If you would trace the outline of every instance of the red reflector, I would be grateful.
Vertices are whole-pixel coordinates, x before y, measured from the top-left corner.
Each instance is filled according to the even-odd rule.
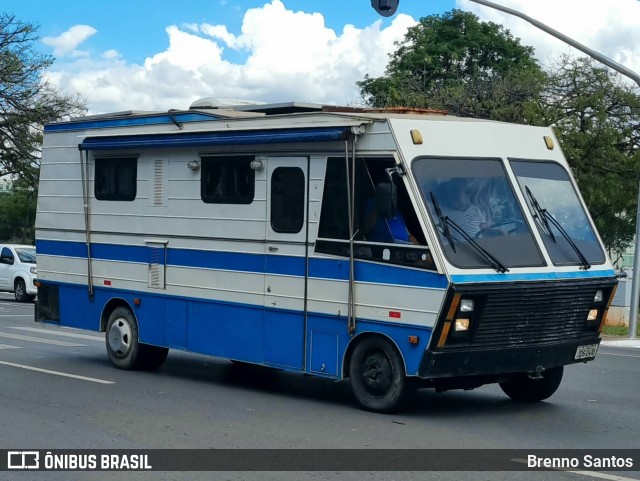
[[[109,286],[113,285],[111,284],[113,283],[109,280],[104,280],[104,285]]]
[[[401,312],[395,311],[389,311],[389,317],[392,318],[401,318]]]

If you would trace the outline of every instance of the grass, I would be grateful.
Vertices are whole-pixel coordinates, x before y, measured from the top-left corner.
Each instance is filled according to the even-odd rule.
[[[629,336],[629,328],[626,326],[604,326],[602,330],[602,335],[607,336]]]

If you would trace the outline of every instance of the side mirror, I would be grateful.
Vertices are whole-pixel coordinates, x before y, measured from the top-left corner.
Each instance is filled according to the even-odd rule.
[[[14,260],[12,257],[6,256],[2,256],[0,259],[0,263],[3,264],[12,265],[14,264]]]

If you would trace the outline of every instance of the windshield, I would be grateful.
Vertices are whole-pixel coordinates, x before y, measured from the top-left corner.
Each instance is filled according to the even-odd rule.
[[[15,250],[19,258],[22,263],[36,263],[36,250],[33,248],[17,248]]]
[[[582,256],[591,264],[604,263],[605,256],[585,211],[582,206],[567,171],[560,165],[554,162],[511,160],[511,166],[525,195],[528,205],[547,250],[555,265],[580,265],[585,263]],[[567,237],[563,235],[560,229],[554,224],[554,219],[566,233]],[[550,223],[544,220],[551,214]]]
[[[508,180],[501,159],[446,159],[420,158],[413,162],[412,170],[437,231],[446,256],[453,265],[464,268],[480,268],[493,267],[500,272],[500,265],[505,267],[542,266],[544,262]]]

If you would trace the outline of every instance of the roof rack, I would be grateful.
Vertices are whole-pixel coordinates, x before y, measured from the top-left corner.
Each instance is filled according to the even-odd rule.
[[[261,113],[268,115],[287,114],[309,112],[363,113],[426,114],[447,115],[447,110],[430,109],[411,107],[400,107],[402,106],[379,108],[343,106],[328,105],[295,101],[280,103],[274,103],[268,104],[255,101],[246,101],[235,99],[226,99],[206,98],[193,102],[189,109],[201,109],[226,110]]]

